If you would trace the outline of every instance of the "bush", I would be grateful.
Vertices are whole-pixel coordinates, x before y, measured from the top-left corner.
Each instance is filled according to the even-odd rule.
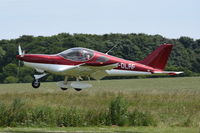
[[[65,109],[59,110],[61,111],[59,115],[58,114],[57,122],[57,126],[63,127],[62,126],[68,127],[71,126],[73,127],[82,126],[84,125],[84,120],[85,116],[82,112],[82,111],[75,108],[68,109],[64,108]]]
[[[6,108],[5,104],[0,103],[0,126],[5,126],[6,124],[5,125],[6,121]]]
[[[13,76],[8,76],[4,81],[4,83],[14,83],[18,82],[18,78],[17,78]]]
[[[10,126],[15,127],[21,125],[26,125],[26,121],[28,118],[27,116],[28,114],[23,102],[22,103],[21,99],[15,99],[11,105],[9,106],[8,106],[1,104],[0,107],[0,116],[1,114],[0,120],[1,126]]]
[[[56,121],[55,116],[56,115],[54,109],[50,108],[52,107],[44,106],[37,106],[36,108],[32,109],[31,110],[31,120],[33,123],[31,124],[42,127],[51,126],[55,126]]]
[[[0,126],[3,127],[8,127],[6,126],[13,127],[21,126],[42,127],[54,126],[63,127],[67,127],[90,126],[112,125],[125,126],[123,125],[129,126],[152,126],[156,125],[156,121],[153,118],[149,113],[145,113],[135,110],[132,112],[128,112],[128,105],[129,105],[125,99],[121,97],[116,97],[110,104],[109,109],[95,110],[87,110],[74,108],[58,107],[43,106],[39,106],[31,107],[26,105],[25,102],[20,99],[15,99],[12,104],[5,105],[0,103]]]
[[[24,77],[23,78],[22,82],[25,83],[29,83],[33,81],[33,77],[29,75],[27,75]]]
[[[110,104],[110,108],[109,108],[111,123],[113,125],[117,125],[122,126],[128,124],[128,113],[127,108],[128,110],[128,105],[127,101],[120,96],[117,97],[117,98],[113,100]]]
[[[131,126],[156,126],[157,124],[156,122],[151,115],[147,113],[140,112],[137,110],[135,110],[129,114],[129,121]]]
[[[84,125],[87,126],[97,126],[106,125],[110,125],[110,119],[108,119],[108,112],[105,110],[98,110],[90,111],[90,110],[86,112],[85,121]]]

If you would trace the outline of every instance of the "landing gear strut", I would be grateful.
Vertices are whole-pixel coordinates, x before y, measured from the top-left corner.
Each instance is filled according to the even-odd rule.
[[[65,75],[64,84],[65,85],[67,85],[68,79],[67,75],[66,77]],[[62,86],[61,89],[62,90],[64,91],[68,89],[69,88],[66,88]]]

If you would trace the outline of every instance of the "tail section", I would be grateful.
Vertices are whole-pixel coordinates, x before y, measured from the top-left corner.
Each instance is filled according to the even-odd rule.
[[[168,60],[170,54],[173,46],[172,44],[163,44],[146,57],[144,60],[138,62],[140,63],[154,68],[164,70]]]

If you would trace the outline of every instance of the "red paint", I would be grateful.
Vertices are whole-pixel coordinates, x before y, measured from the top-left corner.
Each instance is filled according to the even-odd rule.
[[[139,61],[138,63],[141,63],[152,67],[155,68],[159,69],[164,70],[165,67],[169,56],[173,46],[172,44],[165,44],[163,45],[162,45],[146,57],[143,61]]]
[[[169,44],[163,44],[144,59],[145,60],[139,61],[132,61],[126,60],[102,53],[101,52],[93,51],[94,53],[94,55],[90,60],[81,62],[82,61],[74,61],[66,59],[59,55],[50,55],[30,54],[26,54],[22,56],[18,55],[16,57],[17,59],[28,62],[35,63],[53,64],[68,65],[76,65],[85,63],[86,65],[95,66],[102,66],[112,64],[119,63],[118,67],[114,69],[126,70],[133,71],[151,72],[152,73],[155,71],[162,71],[165,67],[166,64],[173,45]],[[103,56],[110,59],[104,62],[96,62],[97,58],[101,57],[102,56]]]

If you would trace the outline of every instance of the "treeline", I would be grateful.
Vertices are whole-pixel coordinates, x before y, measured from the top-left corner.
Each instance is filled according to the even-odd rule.
[[[187,76],[198,75],[200,72],[200,39],[195,40],[191,38],[187,37],[181,37],[178,39],[168,39],[158,35],[134,34],[106,34],[102,35],[84,34],[74,34],[63,33],[48,37],[39,36],[37,37],[26,35],[21,36],[20,38],[8,40],[0,40],[0,83],[25,82],[31,82],[33,78],[34,71],[31,69],[25,67],[18,63],[15,57],[18,53],[18,45],[20,44],[26,53],[54,54],[73,47],[84,47],[92,49],[103,52],[106,52],[112,47],[116,44],[119,45],[112,51],[109,54],[122,58],[130,60],[141,60],[145,57],[157,47],[161,44],[165,43],[169,43],[174,44],[174,47],[168,63],[167,70],[176,70],[186,72],[181,76]],[[49,81],[62,80],[63,77],[52,75],[50,75],[43,80]],[[18,65],[21,65],[19,70]]]

